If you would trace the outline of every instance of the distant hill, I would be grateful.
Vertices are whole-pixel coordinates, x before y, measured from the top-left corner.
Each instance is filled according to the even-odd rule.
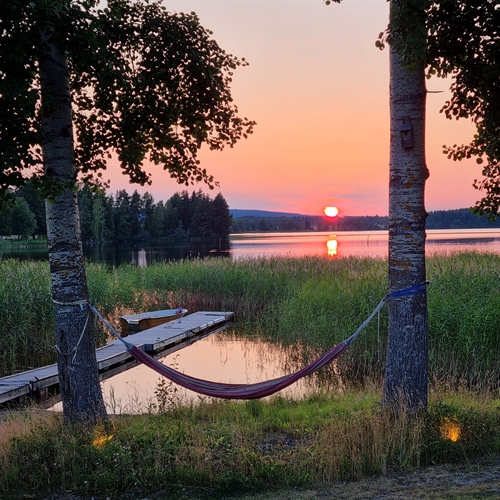
[[[230,209],[230,212],[233,218],[250,217],[300,217],[305,216],[302,214],[281,212],[266,211],[262,210],[254,210],[234,209]]]
[[[292,213],[257,210],[244,210],[234,209],[230,211],[233,217],[233,222],[231,228],[231,233],[240,233],[252,231],[264,232],[271,231],[296,231],[313,230],[324,231],[328,230],[343,231],[388,230],[388,216],[340,216],[330,219],[320,215],[304,215]],[[451,210],[443,210],[430,212],[426,223],[426,229],[492,228],[500,227],[500,216],[496,222],[488,221],[485,216],[480,218],[475,215],[467,208]]]

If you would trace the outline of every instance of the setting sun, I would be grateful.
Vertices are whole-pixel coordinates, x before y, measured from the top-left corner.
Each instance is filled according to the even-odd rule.
[[[324,208],[324,212],[326,216],[330,217],[334,217],[338,215],[339,211],[337,207],[331,206],[329,206]]]

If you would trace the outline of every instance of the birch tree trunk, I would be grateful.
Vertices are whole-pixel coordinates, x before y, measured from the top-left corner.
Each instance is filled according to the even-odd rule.
[[[42,33],[42,52],[40,56],[40,81],[42,92],[42,146],[45,174],[55,181],[66,185],[65,191],[52,202],[46,200],[46,212],[48,248],[56,324],[56,345],[58,353],[58,365],[60,388],[64,417],[66,421],[93,424],[106,418],[106,412],[98,377],[92,315],[87,304],[88,296],[76,194],[72,188],[76,175],[73,158],[74,151],[68,67],[66,55]]]
[[[424,65],[416,64],[411,74],[402,64],[401,58],[394,48],[390,46],[390,125],[391,129],[390,148],[389,215],[389,290],[392,292],[426,282],[425,245],[425,225],[427,216],[424,200],[425,182],[429,175],[425,159],[425,116],[426,94]],[[401,405],[411,413],[427,407],[428,361],[428,335],[427,302],[424,286],[423,293],[393,298],[389,301],[389,318],[388,345],[383,398],[385,406],[394,407]]]

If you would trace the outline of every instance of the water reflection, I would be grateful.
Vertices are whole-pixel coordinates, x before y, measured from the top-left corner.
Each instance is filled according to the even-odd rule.
[[[163,240],[153,240],[144,244],[133,245],[116,244],[84,245],[84,257],[94,262],[106,263],[113,267],[131,263],[138,266],[146,266],[155,262],[159,262],[211,257],[230,257],[236,260],[241,258],[278,256],[299,257],[309,255],[316,256],[345,257],[354,256],[388,258],[388,231],[379,231],[340,231],[333,235],[329,232],[290,232],[282,233],[274,232],[237,234],[231,235],[230,242],[214,245],[193,244],[188,242],[170,242]],[[426,249],[428,255],[443,251],[484,251],[500,253],[500,229],[427,230]],[[36,259],[47,259],[47,247],[21,249],[0,249],[0,258]]]
[[[261,233],[252,233],[231,235],[231,255],[233,259],[264,256],[279,256],[298,257],[306,255],[329,256],[336,250],[335,257],[347,257],[354,256],[388,258],[388,231],[383,229],[378,231],[340,231],[333,235],[329,232]],[[426,251],[428,255],[438,252],[459,251],[471,251],[500,253],[500,228],[490,229],[432,230],[427,230]],[[335,244],[334,237],[337,246],[334,250]]]
[[[117,267],[122,264],[127,264],[131,263],[139,267],[144,267],[156,262],[163,262],[183,260],[188,260],[198,258],[215,257],[230,257],[230,246],[228,241],[219,245],[209,245],[197,244],[186,242],[167,242],[159,240],[153,240],[144,244],[132,245],[117,244],[85,245],[83,249],[85,257],[94,262],[106,263],[113,267]]]
[[[337,242],[337,255],[341,255],[338,250],[340,247],[342,257],[358,255],[377,257],[387,257],[387,231],[374,231],[368,232],[354,231],[352,232],[338,232],[334,235],[329,232],[259,233],[232,235],[231,240],[231,255],[234,259],[263,256],[278,256],[299,257],[307,255],[316,256],[328,256],[328,245],[335,245],[332,235]]]
[[[143,249],[136,252],[132,252],[132,264],[133,264],[138,267],[142,268],[143,267],[147,267],[147,254],[146,250]]]
[[[337,256],[338,242],[336,238],[336,235],[331,235],[327,241],[326,244],[327,250],[327,254],[329,257],[333,257]]]

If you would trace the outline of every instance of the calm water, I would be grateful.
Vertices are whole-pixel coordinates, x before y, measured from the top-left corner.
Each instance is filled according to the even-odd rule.
[[[179,371],[203,379],[231,383],[252,383],[276,378],[296,371],[303,367],[303,361],[295,357],[299,354],[295,347],[286,348],[254,339],[250,340],[235,337],[227,332],[221,332],[202,339],[161,359],[161,362]],[[141,413],[147,411],[157,402],[155,395],[158,383],[161,379],[160,375],[143,365],[139,365],[100,383],[107,408],[109,413]],[[312,392],[320,386],[325,390],[329,377],[322,377],[320,384],[318,374],[314,374],[279,392],[280,396],[290,398],[299,397]],[[172,384],[168,387],[172,398],[176,404],[194,402],[211,399]],[[324,367],[323,372],[329,369],[329,376],[334,376],[334,367]],[[53,409],[59,411],[63,408],[60,402]]]
[[[316,255],[334,258],[353,256],[387,257],[388,249],[388,231],[354,231],[333,233],[326,232],[266,233],[252,233],[231,235],[229,248],[214,248],[189,245],[184,243],[166,246],[156,242],[133,246],[125,245],[85,245],[84,250],[85,257],[95,262],[105,262],[113,266],[129,263],[139,266],[146,266],[152,263],[193,258],[222,257],[238,259],[259,256],[293,256]],[[462,250],[487,251],[500,253],[500,229],[427,230],[427,253]],[[47,252],[45,248],[27,249],[0,250],[0,258],[13,257],[23,259],[47,259]]]
[[[221,332],[207,337],[159,360],[163,363],[179,371],[198,378],[220,382],[241,384],[252,383],[277,378],[296,371],[303,366],[302,361],[292,359],[298,353],[295,348],[286,348],[262,341],[236,338],[228,333]],[[115,413],[133,413],[144,412],[156,401],[155,391],[161,378],[158,374],[142,364],[101,383],[108,411]],[[303,379],[280,392],[280,396],[290,398],[299,397],[315,390],[318,386],[317,379],[314,375]],[[176,392],[172,394],[173,401],[179,404],[211,399],[172,384],[168,390],[172,391],[174,387]]]
[[[320,255],[338,258],[353,256],[388,257],[388,231],[352,231],[333,234],[328,232],[278,233],[253,233],[231,236],[231,255],[235,258],[278,255],[287,256]],[[455,251],[466,250],[500,252],[500,229],[431,230],[427,230],[427,253],[430,254],[441,251]]]

